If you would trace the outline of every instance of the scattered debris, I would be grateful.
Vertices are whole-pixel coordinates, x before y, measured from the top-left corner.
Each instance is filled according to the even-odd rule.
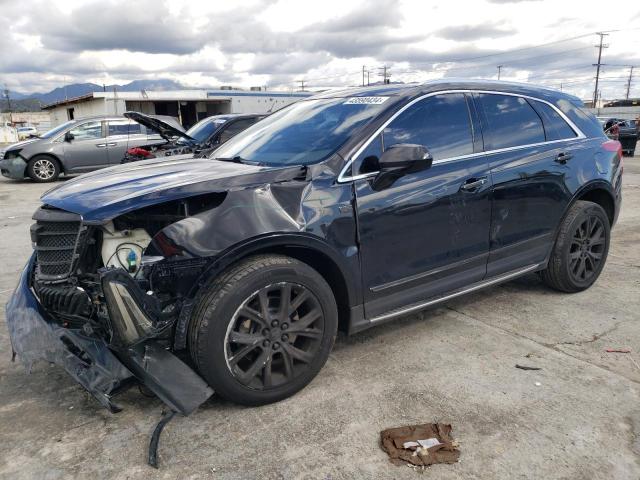
[[[516,364],[515,367],[516,368],[523,370],[539,370],[543,369],[541,367],[537,367],[527,366]]]
[[[157,452],[160,435],[162,431],[166,425],[174,416],[176,412],[172,410],[163,413],[163,415],[161,419],[158,423],[153,432],[149,446],[148,459],[148,464],[154,468],[158,468],[157,457]]]
[[[535,382],[535,386],[539,387],[539,386],[543,385],[539,382]]]
[[[426,466],[438,463],[455,463],[459,460],[460,452],[458,448],[459,444],[451,436],[452,427],[448,424],[434,423],[400,427],[388,429],[381,432],[381,439],[382,447],[390,457],[390,461],[396,465],[404,465],[408,462],[414,466]]]
[[[609,353],[631,353],[631,349],[629,348],[608,348],[604,350]]]

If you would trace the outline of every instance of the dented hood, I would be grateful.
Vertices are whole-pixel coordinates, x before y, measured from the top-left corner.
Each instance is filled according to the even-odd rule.
[[[122,214],[147,206],[200,194],[247,188],[299,178],[304,175],[305,167],[269,167],[226,162],[205,158],[194,158],[190,155],[171,157],[171,160],[155,159],[125,164],[100,170],[71,179],[45,193],[40,199],[46,204],[81,215],[86,223],[102,223]]]

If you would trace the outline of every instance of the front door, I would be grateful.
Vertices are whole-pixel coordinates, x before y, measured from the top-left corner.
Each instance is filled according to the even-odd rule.
[[[427,97],[410,106],[396,117],[358,156],[354,162],[353,175],[374,172],[376,163],[383,150],[395,144],[404,143],[425,145],[434,158],[432,167],[423,171],[407,174],[390,184],[380,181],[380,175],[373,175],[355,181],[355,186],[366,318],[384,317],[397,309],[422,302],[481,280],[485,277],[489,243],[491,179],[487,162],[482,152],[480,133],[474,134],[475,113],[470,98],[460,92]]]
[[[72,128],[69,132],[74,138],[64,141],[64,161],[65,171],[73,173],[87,171],[108,166],[109,162],[108,158],[106,140],[104,136],[103,122],[99,120],[82,123]]]

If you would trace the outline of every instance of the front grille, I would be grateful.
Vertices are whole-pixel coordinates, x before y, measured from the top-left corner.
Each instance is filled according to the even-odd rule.
[[[47,280],[56,280],[67,277],[71,272],[75,257],[76,249],[81,229],[81,222],[79,216],[65,211],[43,207],[36,212],[34,218],[37,222],[31,227],[32,240],[35,246],[37,257],[37,278]]]

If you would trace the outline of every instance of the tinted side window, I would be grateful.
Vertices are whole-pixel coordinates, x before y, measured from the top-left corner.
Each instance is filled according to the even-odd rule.
[[[485,149],[490,150],[525,145],[539,143],[545,141],[544,129],[540,117],[524,98],[513,96],[493,94],[478,94],[479,100],[487,121],[489,133],[485,137]]]
[[[555,109],[544,103],[537,101],[532,101],[532,104],[543,120],[546,138],[546,140],[556,140],[574,138],[577,136],[573,129],[569,125],[557,112]]]
[[[220,135],[219,139],[220,143],[224,143],[236,135],[255,123],[258,119],[250,118],[248,119],[244,119],[238,120],[229,125]]]
[[[383,133],[383,140],[385,149],[395,144],[406,143],[426,146],[435,160],[454,157],[473,153],[473,143],[470,117],[464,94],[443,94],[427,98],[411,106],[390,123]]]
[[[113,120],[109,121],[108,126],[108,136],[121,135],[129,135],[145,133],[142,130],[142,126],[139,124],[130,120]]]

